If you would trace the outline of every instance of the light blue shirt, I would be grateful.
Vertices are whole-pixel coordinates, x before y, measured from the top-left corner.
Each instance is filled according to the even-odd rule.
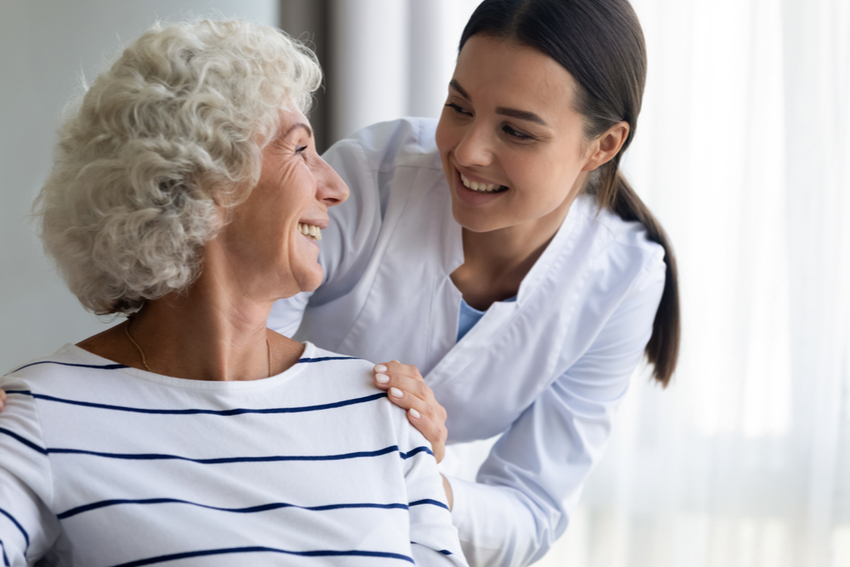
[[[468,305],[468,304],[465,300],[461,299],[461,302],[459,315],[457,341],[459,342],[475,325],[483,316],[485,312],[484,311],[480,311]],[[504,301],[506,302],[513,302],[517,301],[515,296]]]

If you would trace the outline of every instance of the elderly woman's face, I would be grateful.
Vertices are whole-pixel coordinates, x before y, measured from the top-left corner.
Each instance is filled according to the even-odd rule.
[[[281,122],[278,136],[264,148],[261,177],[247,200],[233,209],[232,219],[220,234],[227,249],[232,251],[230,263],[237,269],[243,286],[250,286],[250,291],[269,295],[268,300],[291,296],[301,291],[312,291],[321,284],[323,273],[318,261],[320,231],[329,225],[328,208],[347,200],[349,190],[333,169],[316,153],[311,126],[305,116],[298,110],[283,110],[281,114]]]

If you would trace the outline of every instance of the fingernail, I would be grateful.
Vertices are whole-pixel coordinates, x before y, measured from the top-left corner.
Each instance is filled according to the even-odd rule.
[[[389,391],[391,396],[398,398],[402,398],[404,394],[403,393],[402,391],[394,387],[391,387]]]
[[[380,364],[374,367],[374,371],[380,373],[382,373],[387,372],[388,368],[384,365]]]
[[[381,374],[379,373],[375,375],[375,378],[378,383],[385,384],[389,381],[389,376],[385,374]]]
[[[421,417],[419,412],[413,408],[410,408],[409,412],[411,416],[415,419],[419,419]]]

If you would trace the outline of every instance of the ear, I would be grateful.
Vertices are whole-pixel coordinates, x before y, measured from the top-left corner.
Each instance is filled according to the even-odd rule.
[[[628,137],[630,126],[626,121],[620,121],[612,126],[603,134],[591,142],[587,159],[582,171],[592,171],[614,158],[620,150]]]

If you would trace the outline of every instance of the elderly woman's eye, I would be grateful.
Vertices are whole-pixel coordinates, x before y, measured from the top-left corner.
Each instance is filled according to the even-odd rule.
[[[305,145],[303,146],[301,146],[297,147],[295,153],[297,154],[301,154],[309,147]]]

